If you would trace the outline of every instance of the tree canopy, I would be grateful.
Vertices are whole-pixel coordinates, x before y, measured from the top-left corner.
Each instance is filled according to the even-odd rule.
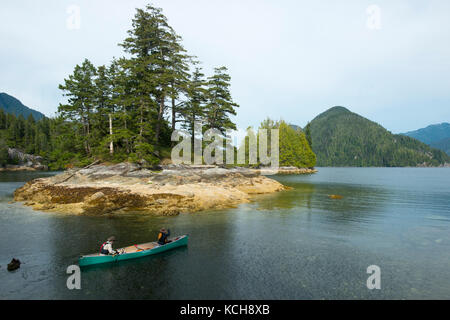
[[[219,67],[214,70],[214,74],[206,79],[196,59],[188,54],[182,44],[182,39],[170,25],[161,9],[149,5],[142,9],[138,9],[132,21],[132,29],[128,31],[128,36],[120,45],[124,50],[124,57],[112,60],[109,66],[96,67],[87,59],[73,71],[60,87],[68,101],[59,107],[59,115],[66,126],[71,126],[74,130],[62,132],[66,137],[74,141],[75,147],[72,151],[85,158],[98,158],[110,161],[144,161],[150,163],[156,163],[167,154],[167,149],[171,147],[171,133],[178,125],[193,132],[195,122],[200,122],[207,128],[214,128],[224,133],[228,129],[236,128],[229,115],[236,115],[235,109],[238,105],[234,103],[229,89],[231,78],[226,67]]]

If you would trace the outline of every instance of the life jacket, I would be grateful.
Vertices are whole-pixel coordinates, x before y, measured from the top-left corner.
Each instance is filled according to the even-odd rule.
[[[158,236],[158,243],[161,245],[163,245],[167,243],[167,234],[160,232]]]

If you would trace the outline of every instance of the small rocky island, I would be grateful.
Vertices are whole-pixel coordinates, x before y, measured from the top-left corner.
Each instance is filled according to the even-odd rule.
[[[260,170],[244,168],[238,168],[226,169],[214,166],[179,166],[171,165],[163,167],[161,171],[152,171],[135,164],[125,163],[114,165],[96,165],[79,170],[69,170],[63,173],[52,177],[37,179],[29,182],[15,191],[14,199],[38,210],[79,215],[84,214],[100,215],[132,211],[137,211],[158,215],[176,215],[182,213],[191,213],[208,209],[232,207],[241,203],[249,202],[252,195],[273,193],[287,189],[280,183],[261,174]],[[295,169],[292,173],[314,173],[311,169]],[[287,173],[291,170],[287,168],[281,173]]]

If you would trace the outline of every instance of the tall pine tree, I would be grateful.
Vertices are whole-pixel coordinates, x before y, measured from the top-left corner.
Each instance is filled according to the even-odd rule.
[[[207,129],[218,129],[223,135],[227,129],[236,130],[236,126],[230,118],[230,115],[236,115],[236,110],[234,109],[240,106],[233,102],[230,91],[230,85],[231,77],[227,74],[228,71],[226,67],[215,68],[214,75],[208,78],[207,87],[208,87],[205,120]]]
[[[74,70],[73,74],[69,76],[69,78],[64,80],[64,85],[60,85],[59,88],[64,91],[64,95],[68,98],[68,104],[61,104],[58,109],[59,113],[66,119],[74,121],[81,126],[81,139],[80,139],[84,146],[86,154],[91,155],[91,134],[92,114],[95,107],[95,95],[96,91],[94,83],[94,79],[96,75],[96,69],[90,61],[86,59],[81,66],[77,65]]]

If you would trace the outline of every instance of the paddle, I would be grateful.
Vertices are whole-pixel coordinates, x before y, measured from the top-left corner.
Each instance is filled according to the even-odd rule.
[[[139,247],[137,246],[139,245],[133,245],[137,248],[135,249],[138,249],[138,251],[144,251],[146,250]]]

